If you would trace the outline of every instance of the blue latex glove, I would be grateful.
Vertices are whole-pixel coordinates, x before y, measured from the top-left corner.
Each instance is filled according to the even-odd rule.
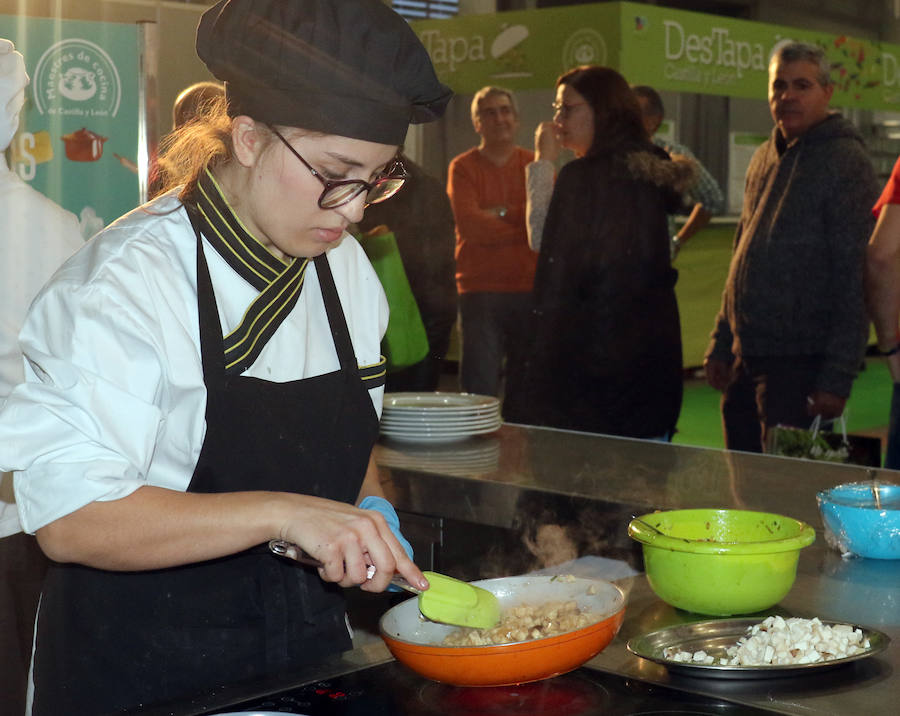
[[[367,496],[359,504],[360,509],[374,510],[382,514],[396,539],[398,540],[410,559],[413,559],[413,549],[408,540],[404,537],[400,531],[400,525],[399,518],[394,508],[389,501],[383,498],[374,496]],[[390,585],[386,591],[402,591],[400,588],[394,585]]]

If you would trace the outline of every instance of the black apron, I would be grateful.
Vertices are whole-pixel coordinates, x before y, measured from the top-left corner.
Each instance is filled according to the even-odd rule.
[[[185,567],[139,572],[109,572],[72,564],[51,566],[40,607],[35,664],[34,716],[59,716],[66,713],[103,714],[203,693],[213,687],[272,674],[351,648],[341,587],[322,582],[316,571],[270,554],[263,545],[242,553]],[[309,494],[350,503],[356,500],[378,432],[377,416],[359,373],[350,337],[326,256],[316,257],[315,265],[341,370],[316,377],[283,383],[225,374],[222,333],[200,236],[197,230],[198,300],[203,371],[208,394],[205,441],[188,490],[193,492],[284,491]]]

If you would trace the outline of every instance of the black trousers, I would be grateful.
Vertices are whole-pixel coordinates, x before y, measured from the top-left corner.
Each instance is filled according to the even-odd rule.
[[[721,403],[723,430],[727,449],[758,453],[763,452],[768,429],[779,424],[808,430],[814,420],[807,412],[807,398],[815,390],[815,381],[822,364],[822,359],[818,357],[795,357],[787,356],[758,359],[746,359],[738,365],[735,378],[725,391]]]
[[[34,620],[48,561],[39,547],[35,538],[27,534],[19,533],[0,539],[0,714],[23,714],[25,710],[25,696],[32,649]]]

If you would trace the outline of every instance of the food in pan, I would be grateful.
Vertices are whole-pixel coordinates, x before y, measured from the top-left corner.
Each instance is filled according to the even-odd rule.
[[[424,677],[455,686],[505,686],[526,683],[559,675],[577,668],[608,646],[621,627],[625,612],[625,594],[619,587],[603,580],[584,578],[564,578],[542,574],[480,580],[472,583],[495,594],[501,606],[501,614],[518,605],[537,605],[574,600],[582,611],[592,614],[589,625],[555,636],[515,643],[478,646],[447,646],[442,643],[446,636],[457,629],[422,618],[417,599],[408,599],[388,610],[380,621],[380,632],[388,647],[398,661]]]
[[[702,650],[695,652],[684,651],[671,647],[664,650],[664,656],[674,662],[728,666],[759,666],[811,664],[849,657],[863,652],[870,648],[870,642],[860,629],[846,624],[825,625],[817,618],[810,619],[770,616],[761,622],[748,628],[746,635],[725,650],[725,656],[716,657]]]
[[[479,646],[507,644],[555,636],[587,626],[598,621],[600,616],[581,610],[575,600],[546,602],[540,605],[532,605],[524,604],[510,608],[501,614],[501,621],[497,626],[486,629],[463,628],[455,630],[445,637],[442,643],[445,646]]]

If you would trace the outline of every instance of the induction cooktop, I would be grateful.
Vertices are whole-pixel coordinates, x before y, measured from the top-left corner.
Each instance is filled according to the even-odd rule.
[[[331,679],[290,689],[270,696],[216,711],[220,713],[264,711],[312,716],[592,716],[598,714],[613,716],[689,715],[748,716],[772,713],[761,709],[705,697],[585,668],[547,680],[518,686],[485,688],[455,687],[427,680],[413,673],[397,662],[389,662]]]

